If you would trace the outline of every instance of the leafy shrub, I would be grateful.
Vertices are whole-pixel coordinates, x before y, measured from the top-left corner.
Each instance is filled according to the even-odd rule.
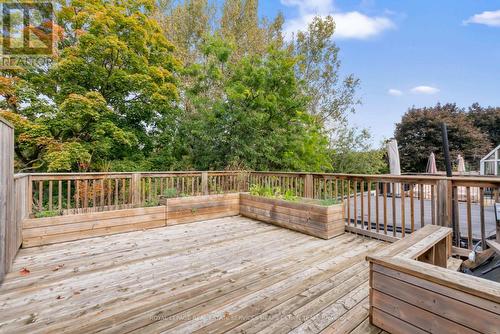
[[[62,214],[62,212],[61,211],[53,210],[43,210],[45,211],[41,211],[34,213],[34,217],[37,218],[46,218],[50,217],[61,216]]]
[[[342,203],[341,202],[334,198],[328,198],[319,201],[319,205],[325,206],[329,206],[334,205]]]
[[[283,191],[280,187],[260,186],[255,184],[250,187],[250,194],[256,196],[260,196],[269,198],[273,198],[282,199],[290,201],[296,201],[300,198],[292,194],[294,193],[290,190]]]
[[[166,190],[165,188],[163,195],[167,198],[173,198],[178,197],[177,194],[177,189],[175,188],[167,188]]]
[[[149,200],[145,201],[144,205],[142,206],[147,207],[154,207],[159,206],[159,201],[156,199],[151,199],[153,200]]]

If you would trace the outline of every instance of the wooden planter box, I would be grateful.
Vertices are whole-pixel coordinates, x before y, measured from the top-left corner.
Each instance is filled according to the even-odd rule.
[[[483,279],[447,269],[447,262],[451,255],[452,229],[427,224],[424,228],[368,257],[370,264],[370,315],[371,323],[390,333],[500,333],[500,283]]]
[[[343,218],[343,204],[338,204],[327,207],[314,204],[287,201],[278,199],[267,198],[245,194],[240,194],[240,214],[250,218],[266,222],[310,235],[324,239],[329,239],[344,233],[345,225]]]
[[[233,193],[229,194],[221,194],[174,198],[160,198],[160,204],[165,206],[166,210],[166,214],[167,226],[220,218],[239,215],[239,193]]]

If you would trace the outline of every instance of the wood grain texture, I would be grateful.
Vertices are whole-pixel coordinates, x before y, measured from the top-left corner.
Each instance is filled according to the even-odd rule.
[[[393,244],[374,255],[367,257],[371,263],[370,280],[370,311],[372,323],[389,332],[402,332],[449,333],[481,333],[496,334],[500,333],[500,284],[447,269],[447,264],[451,254],[451,236],[450,229],[436,226],[426,226],[409,237]]]
[[[206,220],[234,216],[239,215],[239,207],[240,197],[239,193],[230,193],[232,194],[209,195],[166,199],[159,201],[166,205],[166,213],[167,225],[172,225],[183,224]]]
[[[240,198],[240,214],[244,216],[273,224],[324,239],[329,239],[344,233],[345,225],[343,218],[343,205],[341,204],[327,207],[318,205],[267,198],[241,193]]]
[[[5,275],[9,270],[18,248],[18,231],[15,212],[14,183],[14,129],[8,122],[0,118],[0,284]]]
[[[366,255],[380,249],[385,243],[349,234],[345,234],[327,241],[242,217],[231,217],[214,220],[127,233],[31,248],[21,249],[13,268],[0,288],[0,333],[118,333],[129,332],[214,333],[225,332],[234,333],[263,331],[269,333],[299,332],[318,333],[322,331],[363,329],[375,334],[381,331],[367,324],[368,267],[364,259]],[[19,275],[22,268],[30,270],[30,275]]]
[[[26,219],[23,223],[23,247],[31,247],[51,244],[76,240],[106,235],[160,227],[166,226],[165,207],[161,206],[160,207],[140,208],[75,215],[33,219]]]

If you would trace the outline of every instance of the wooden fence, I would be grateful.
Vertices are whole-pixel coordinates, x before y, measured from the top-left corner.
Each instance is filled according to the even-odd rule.
[[[12,126],[4,120],[0,118],[0,284],[3,278],[10,268],[13,259],[18,249],[18,231],[15,220],[14,185],[14,166],[13,162],[14,156],[14,131]]]

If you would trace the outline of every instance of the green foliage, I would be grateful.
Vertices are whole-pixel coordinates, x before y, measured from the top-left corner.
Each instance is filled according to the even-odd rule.
[[[302,199],[294,194],[291,189],[285,190],[279,187],[263,186],[256,184],[250,186],[250,194],[254,196],[259,196],[269,198],[280,199],[288,201],[297,202],[302,200],[308,203],[315,204],[323,206],[329,206],[338,204],[342,203],[337,200],[338,199],[330,198],[320,200],[316,200]]]
[[[191,104],[196,112],[184,124],[180,139],[187,153],[191,158],[190,164],[196,169],[223,169],[229,164],[239,165],[246,169],[254,169],[267,170],[271,169],[288,170],[306,169],[319,171],[330,168],[327,152],[328,141],[321,128],[314,118],[306,112],[308,98],[302,92],[294,71],[296,59],[284,51],[270,49],[267,57],[255,56],[242,58],[238,63],[225,64],[218,55],[220,48],[226,50],[227,46],[210,38],[210,47],[206,47],[208,61],[199,69],[198,78],[190,90]],[[214,100],[213,87],[223,87],[220,98]]]
[[[159,201],[156,199],[150,199],[152,200],[147,200],[144,202],[142,206],[145,207],[154,207],[159,206]]]
[[[250,194],[254,196],[259,196],[268,198],[272,198],[281,199],[289,201],[297,201],[300,199],[296,196],[295,196],[291,190],[287,190],[283,191],[283,189],[279,187],[262,186],[255,184],[250,186]]]
[[[338,204],[341,204],[341,202],[336,199],[332,198],[328,198],[328,199],[319,200],[318,203],[319,205],[324,206],[330,206]]]
[[[481,107],[478,103],[474,103],[473,105],[468,108],[468,116],[474,124],[482,133],[486,134],[491,143],[492,147],[497,147],[500,143],[500,107]]]
[[[332,144],[331,155],[333,170],[338,173],[355,174],[383,174],[388,172],[388,165],[386,159],[385,149],[372,149],[369,143],[371,136],[365,131],[359,131],[354,128],[351,129],[345,128],[338,132],[335,140]]]
[[[35,212],[34,215],[35,218],[46,218],[58,216],[60,216],[63,214],[59,211],[55,210],[45,210],[43,211]]]
[[[0,92],[4,99],[0,108],[4,109],[3,115],[16,123],[16,152],[19,168],[47,171],[95,170],[106,161],[121,160],[137,154],[149,155],[153,149],[154,141],[150,133],[160,120],[164,124],[170,122],[176,112],[174,103],[178,96],[175,74],[180,64],[172,55],[173,46],[168,42],[158,24],[151,16],[155,1],[99,1],[85,2],[74,0],[62,3],[56,14],[59,25],[64,28],[66,38],[60,43],[61,51],[51,68],[30,68],[18,78],[9,80],[6,74]]]
[[[169,198],[173,198],[178,197],[177,190],[176,188],[168,188],[164,190],[163,195],[164,197]]]
[[[434,107],[426,108],[411,108],[403,117],[400,123],[396,125],[395,137],[400,147],[401,166],[404,172],[425,172],[429,155],[435,152],[437,168],[441,170],[445,170],[442,145],[441,123],[447,123],[450,150],[452,160],[461,154],[467,163],[471,164],[473,169],[477,170],[479,160],[492,149],[492,145],[487,134],[475,126],[469,115],[462,109],[453,104],[438,104]]]
[[[332,171],[339,160],[331,150],[333,136],[347,127],[346,117],[357,103],[354,92],[359,82],[353,75],[340,76],[339,50],[334,41],[335,26],[331,17],[314,19],[306,30],[297,34],[293,40],[284,40],[282,32],[284,19],[281,14],[272,19],[258,17],[258,0],[226,0],[220,3],[203,0],[98,0],[90,1],[71,0],[60,2],[56,10],[57,25],[64,30],[64,39],[59,40],[59,53],[52,66],[28,69],[17,77],[6,71],[0,79],[0,113],[16,125],[16,169],[38,171],[126,171],[212,169],[224,169],[234,165],[247,170]],[[353,150],[350,165],[375,170],[371,165],[374,155],[359,155]]]

